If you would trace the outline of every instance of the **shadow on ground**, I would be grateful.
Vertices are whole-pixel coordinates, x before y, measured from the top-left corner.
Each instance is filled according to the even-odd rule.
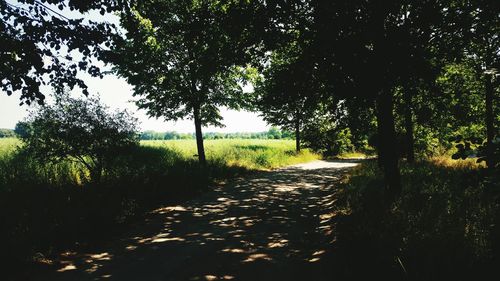
[[[332,249],[336,195],[338,191],[336,185],[347,169],[356,164],[348,163],[316,161],[309,165],[299,165],[274,171],[258,173],[252,176],[235,180],[182,205],[166,207],[156,210],[143,222],[106,247],[87,253],[64,253],[51,271],[31,278],[31,280],[229,280],[332,280],[331,263],[324,260]]]

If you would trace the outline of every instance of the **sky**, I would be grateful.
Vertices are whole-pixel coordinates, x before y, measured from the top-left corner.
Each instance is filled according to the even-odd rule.
[[[168,131],[175,131],[183,133],[189,133],[194,132],[194,122],[191,120],[180,120],[176,122],[162,120],[148,117],[145,111],[138,109],[133,102],[132,87],[125,80],[114,75],[107,75],[102,79],[83,74],[78,76],[85,81],[91,94],[99,94],[103,103],[107,105],[112,109],[127,109],[134,114],[135,117],[139,119],[141,131],[152,130],[161,132]],[[220,108],[221,113],[225,127],[221,128],[213,127],[202,128],[206,132],[259,132],[268,130],[270,126],[256,113],[250,112],[230,110],[226,108]],[[28,114],[29,106],[25,105],[20,106],[19,94],[14,93],[10,97],[0,90],[0,128],[14,129],[16,123],[24,119]],[[83,15],[65,9],[61,12],[64,16],[72,18],[77,18],[82,16],[87,19],[98,21],[104,20],[113,23],[118,24],[118,20],[116,16],[108,14],[102,16],[96,11],[92,11]],[[40,89],[50,102],[51,90],[48,86]],[[23,6],[14,0],[7,1],[18,6]],[[72,94],[79,95],[79,91],[77,88]],[[246,87],[246,91],[251,90]]]
[[[125,80],[114,75],[107,75],[103,79],[84,76],[83,78],[89,88],[90,94],[99,94],[101,101],[112,109],[126,109],[133,113],[135,117],[139,119],[141,131],[152,130],[161,132],[168,131],[175,131],[185,133],[189,133],[194,132],[194,122],[191,120],[180,120],[176,122],[171,121],[167,122],[161,119],[149,118],[144,110],[139,110],[133,102],[132,87]],[[222,123],[226,126],[222,128],[212,127],[203,128],[205,132],[259,132],[268,130],[269,126],[259,117],[257,113],[251,112],[230,110],[226,108],[220,108],[221,114],[224,119]],[[14,129],[16,123],[24,119],[27,115],[30,107],[26,105],[20,106],[19,94],[14,94],[8,97],[6,93],[0,91],[0,128]],[[51,90],[48,88],[42,88],[42,92],[50,97]],[[78,96],[79,90],[73,90],[74,95]]]

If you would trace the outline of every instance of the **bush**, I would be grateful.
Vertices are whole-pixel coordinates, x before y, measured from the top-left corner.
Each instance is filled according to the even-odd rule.
[[[40,106],[29,116],[23,126],[23,132],[20,136],[25,144],[26,151],[35,158],[43,161],[58,162],[65,160],[69,160],[80,164],[87,169],[93,181],[99,182],[105,168],[112,167],[113,159],[122,151],[138,145],[137,120],[125,111],[110,112],[109,108],[101,103],[97,97],[90,97],[81,99],[71,98],[67,93],[57,97],[56,102],[52,105]]]

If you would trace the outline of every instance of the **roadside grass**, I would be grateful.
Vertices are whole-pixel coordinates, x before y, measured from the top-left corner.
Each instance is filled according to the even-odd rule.
[[[342,153],[335,157],[338,159],[365,159],[372,156],[362,152],[345,152],[343,153]]]
[[[480,279],[494,273],[499,273],[497,267],[500,242],[499,182],[497,178],[492,180],[484,176],[483,164],[477,164],[475,159],[454,160],[444,157],[436,157],[411,164],[401,162],[401,170],[403,189],[401,197],[388,209],[383,202],[383,186],[382,175],[376,161],[370,160],[355,168],[345,179],[342,186],[339,214],[347,214],[338,217],[337,232],[337,245],[355,245],[345,254],[353,263],[391,279],[403,280],[457,280]],[[352,271],[344,274],[349,278],[362,277],[363,272]]]
[[[263,170],[318,159],[318,156],[306,150],[297,154],[294,150],[294,142],[290,140],[211,140],[205,142],[208,164],[206,170],[199,169],[196,155],[196,145],[194,140],[165,141],[143,141],[139,147],[122,155],[118,155],[106,169],[101,182],[97,184],[92,182],[87,171],[77,163],[68,161],[58,163],[42,162],[32,158],[21,149],[22,145],[18,139],[0,139],[0,230],[0,260],[5,261],[4,265],[13,270],[20,264],[31,264],[34,259],[46,259],[64,250],[98,243],[122,230],[126,224],[159,205],[191,198],[216,182],[255,170]]]

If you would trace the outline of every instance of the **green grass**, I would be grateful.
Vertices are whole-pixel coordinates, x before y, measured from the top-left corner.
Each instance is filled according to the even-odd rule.
[[[21,142],[19,139],[15,138],[0,138],[0,157],[12,152],[15,148],[21,144]]]
[[[221,163],[228,166],[233,166],[240,167],[252,170],[265,169],[270,169],[319,159],[318,155],[313,153],[306,149],[297,154],[295,151],[295,143],[291,140],[266,140],[252,139],[248,140],[228,139],[222,140],[204,140],[207,161]],[[195,140],[168,140],[166,141],[142,141],[140,145],[152,147],[163,147],[171,149],[177,152],[186,159],[196,159],[197,150]]]
[[[335,158],[342,159],[364,159],[370,156],[366,154],[361,152],[345,152],[340,154]]]

